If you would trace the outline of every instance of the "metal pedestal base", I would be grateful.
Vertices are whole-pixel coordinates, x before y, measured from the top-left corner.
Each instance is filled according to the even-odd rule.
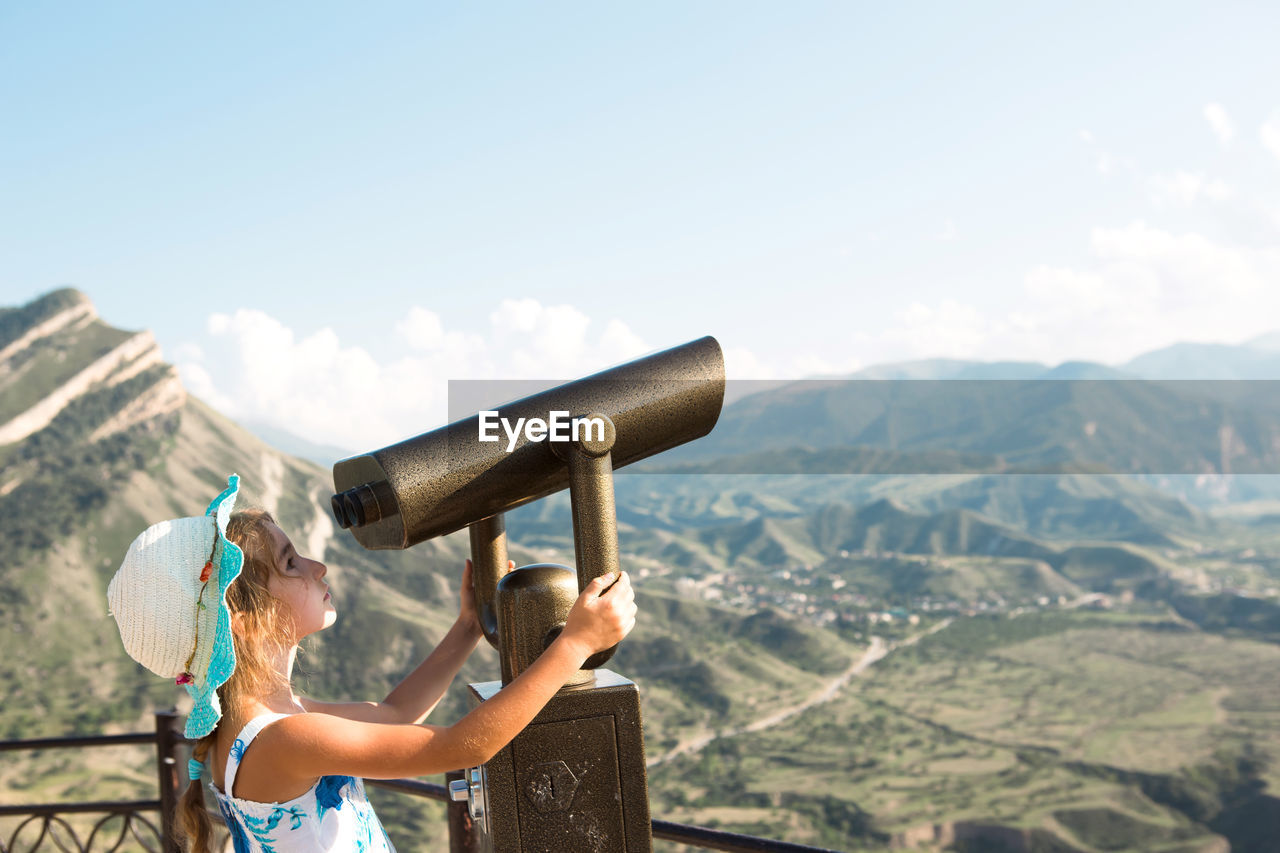
[[[598,669],[593,683],[562,689],[525,730],[487,764],[467,773],[472,813],[480,834],[480,850],[494,853],[650,853],[652,843],[643,737],[637,685],[607,669]],[[498,681],[469,685],[473,703],[491,698],[503,686]]]

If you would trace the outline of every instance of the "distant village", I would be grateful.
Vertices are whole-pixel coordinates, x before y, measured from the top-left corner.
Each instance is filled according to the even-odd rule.
[[[1041,595],[1031,600],[1011,601],[989,591],[980,599],[968,600],[921,597],[904,602],[890,602],[848,589],[848,582],[836,573],[820,566],[798,565],[759,575],[747,575],[723,571],[711,573],[696,579],[679,577],[674,583],[677,594],[751,612],[770,607],[818,626],[831,627],[839,623],[865,626],[869,633],[915,626],[951,616],[1002,613],[1014,615],[1039,609],[1064,608],[1107,609],[1132,602],[1132,593],[1128,591],[1115,596],[1098,593],[1088,593],[1077,597]],[[838,553],[842,559],[893,560],[947,568],[950,564],[947,558],[870,550]]]

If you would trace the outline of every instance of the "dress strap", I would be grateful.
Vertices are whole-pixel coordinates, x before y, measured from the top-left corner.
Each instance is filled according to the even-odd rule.
[[[242,729],[229,751],[224,777],[225,792],[227,796],[234,797],[234,783],[239,765],[248,747],[260,732],[270,724],[290,714],[268,712],[251,719]]]

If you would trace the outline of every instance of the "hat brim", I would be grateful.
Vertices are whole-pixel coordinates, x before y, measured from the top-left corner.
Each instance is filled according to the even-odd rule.
[[[216,726],[222,713],[217,691],[231,677],[236,665],[229,609],[226,602],[227,589],[243,569],[244,552],[226,537],[226,529],[238,493],[239,477],[233,474],[228,479],[228,487],[211,502],[204,515],[214,517],[217,529],[217,542],[214,549],[210,580],[202,591],[197,619],[198,639],[193,660],[192,681],[185,686],[194,703],[185,726],[186,738],[199,738],[208,735]]]

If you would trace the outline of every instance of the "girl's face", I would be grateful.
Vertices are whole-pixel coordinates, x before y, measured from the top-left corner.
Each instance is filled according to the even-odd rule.
[[[268,589],[271,595],[289,608],[293,621],[295,642],[310,634],[331,626],[336,620],[336,611],[330,598],[328,585],[324,580],[327,570],[324,563],[300,556],[287,536],[277,525],[268,523],[265,528],[270,540],[273,560],[276,570],[269,578]]]

